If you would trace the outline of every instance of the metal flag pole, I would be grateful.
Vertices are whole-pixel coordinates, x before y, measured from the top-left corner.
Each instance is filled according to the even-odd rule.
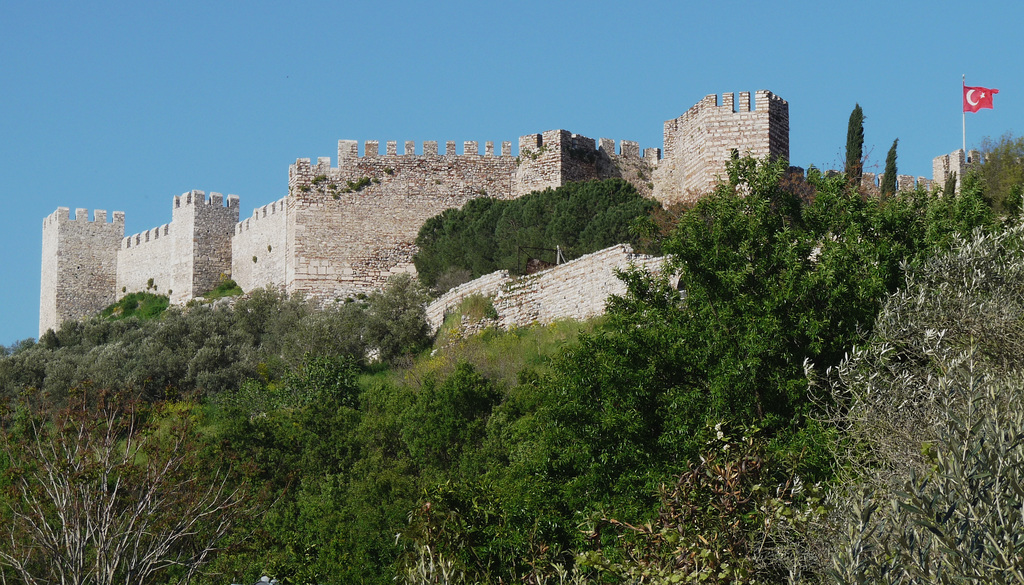
[[[962,106],[962,121],[963,139],[962,148],[966,158],[966,135],[965,126],[966,112]],[[963,101],[963,97],[965,90],[965,74],[962,74],[962,94],[961,96]]]

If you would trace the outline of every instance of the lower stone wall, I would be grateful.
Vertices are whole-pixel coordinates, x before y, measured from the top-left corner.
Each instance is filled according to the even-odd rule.
[[[548,323],[561,319],[583,320],[604,314],[606,299],[612,295],[623,295],[626,291],[625,285],[616,274],[616,270],[624,270],[632,266],[641,267],[653,272],[661,270],[666,258],[634,254],[629,244],[619,244],[538,273],[520,277],[511,277],[504,271],[492,273],[453,289],[426,307],[428,320],[435,333],[440,326],[446,313],[455,309],[465,297],[477,294],[491,297],[498,316],[497,323],[506,328],[526,326],[535,323]]]
[[[442,324],[446,315],[457,309],[464,299],[477,294],[488,297],[493,297],[500,291],[503,286],[512,280],[507,270],[499,270],[453,288],[427,306],[427,320],[433,332],[437,331]]]

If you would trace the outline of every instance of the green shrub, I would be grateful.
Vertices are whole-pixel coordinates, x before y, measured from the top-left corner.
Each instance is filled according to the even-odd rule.
[[[978,230],[970,239],[954,239],[955,249],[926,261],[909,276],[905,288],[888,298],[871,338],[834,372],[831,389],[837,406],[833,421],[846,432],[844,469],[850,470],[837,499],[847,503],[834,555],[834,579],[840,583],[892,582],[909,583],[1019,583],[1024,565],[1024,477],[1024,408],[1024,322],[1024,227],[1017,227],[993,237]]]
[[[502,200],[484,197],[475,198],[459,209],[450,209],[428,220],[421,228],[416,241],[419,248],[414,260],[420,280],[429,287],[439,289],[446,276],[460,270],[469,271],[473,278],[501,269],[520,273],[530,257],[542,257],[554,262],[556,246],[570,259],[620,243],[639,243],[639,238],[631,233],[629,226],[638,217],[645,217],[658,207],[656,203],[639,195],[629,183],[620,179],[572,183],[561,187],[533,193],[514,200]]]
[[[126,319],[133,316],[143,320],[159,317],[169,307],[169,297],[162,295],[158,295],[146,292],[128,293],[117,302],[107,307],[99,314],[103,317],[112,320]]]
[[[234,280],[229,278],[223,278],[216,288],[202,295],[207,299],[215,299],[225,297],[242,295],[244,293]]]

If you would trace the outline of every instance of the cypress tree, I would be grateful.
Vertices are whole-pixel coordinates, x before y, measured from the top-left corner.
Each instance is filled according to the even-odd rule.
[[[895,194],[897,186],[897,149],[898,137],[893,143],[887,154],[885,168],[881,186],[881,191],[883,195],[888,196]]]
[[[859,184],[862,175],[864,132],[864,114],[858,102],[852,112],[849,119],[846,150],[846,161],[845,172],[849,181]]]

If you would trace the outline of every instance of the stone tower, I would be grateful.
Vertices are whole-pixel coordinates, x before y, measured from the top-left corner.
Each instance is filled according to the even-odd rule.
[[[933,180],[935,188],[939,189],[943,189],[946,181],[952,173],[956,173],[955,191],[959,193],[962,179],[964,175],[972,165],[980,164],[981,160],[980,152],[976,150],[972,150],[965,156],[964,150],[960,149],[948,154],[939,156],[933,159]]]
[[[664,125],[664,152],[655,175],[654,197],[666,205],[686,201],[693,201],[713,189],[720,179],[726,177],[726,163],[735,149],[742,156],[748,155],[758,158],[773,157],[789,158],[789,117],[788,102],[765,90],[757,90],[755,94],[754,109],[751,109],[750,92],[741,92],[737,109],[732,92],[725,94],[720,106],[717,94],[708,95],[679,118],[666,121]]]
[[[88,220],[88,209],[76,209],[74,220],[69,217],[69,207],[61,207],[43,220],[42,257],[39,336],[48,330],[58,328],[63,321],[78,319],[93,314],[114,302],[118,247],[124,233],[124,212],[114,211],[112,221],[108,223],[106,210],[95,210],[93,222]]]
[[[208,198],[203,191],[193,190],[172,198],[172,221],[168,224],[127,237],[121,242],[117,260],[117,297],[129,292],[146,291],[169,295],[171,302],[181,304],[214,288],[219,284],[221,275],[230,275],[232,247],[231,242],[239,216],[239,199],[237,195],[228,195],[226,207],[221,193],[210,193]]]

